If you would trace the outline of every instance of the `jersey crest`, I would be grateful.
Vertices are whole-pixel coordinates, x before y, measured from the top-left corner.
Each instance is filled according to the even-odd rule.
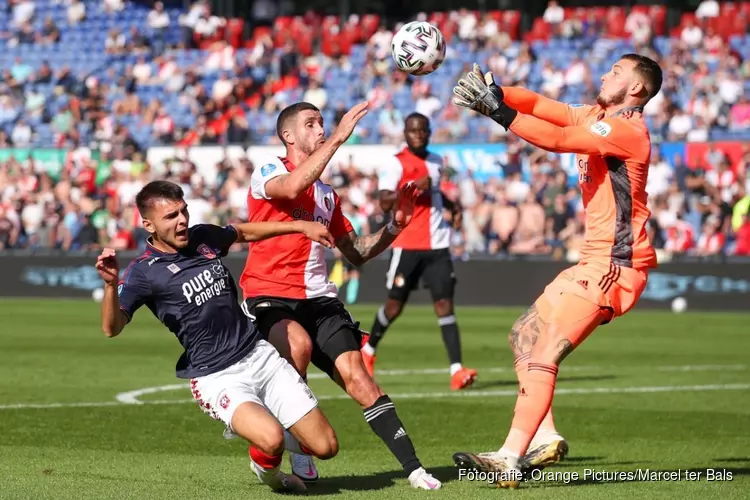
[[[206,245],[204,244],[200,244],[197,249],[199,253],[200,253],[209,259],[214,259],[218,256],[217,255],[213,250]]]

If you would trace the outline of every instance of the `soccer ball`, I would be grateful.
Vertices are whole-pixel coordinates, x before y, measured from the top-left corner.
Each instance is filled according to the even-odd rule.
[[[438,28],[426,22],[415,21],[406,24],[394,35],[391,45],[392,57],[397,67],[404,72],[414,75],[420,76],[432,73],[440,66],[445,59],[446,47],[444,36]]]
[[[102,301],[104,297],[104,289],[102,288],[97,288],[92,291],[92,299],[96,302],[98,303]]]
[[[684,312],[687,308],[687,300],[683,297],[678,297],[673,300],[671,305],[673,312],[678,314]]]

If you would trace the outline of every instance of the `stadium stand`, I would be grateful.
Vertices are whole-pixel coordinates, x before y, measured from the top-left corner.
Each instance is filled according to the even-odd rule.
[[[593,101],[599,77],[624,52],[638,51],[656,58],[666,70],[665,86],[645,111],[654,143],[729,141],[750,141],[750,38],[747,34],[750,2],[726,4],[707,1],[669,30],[663,7],[620,7],[562,8],[551,2],[546,12],[523,34],[518,12],[437,12],[418,16],[439,26],[450,43],[444,66],[428,78],[413,79],[394,71],[388,48],[392,31],[375,15],[353,16],[340,27],[336,16],[277,17],[272,25],[256,27],[245,41],[245,20],[215,17],[201,0],[186,10],[114,0],[95,1],[3,0],[0,6],[0,182],[0,248],[57,248],[77,251],[107,244],[124,249],[142,246],[145,238],[132,204],[135,191],[153,177],[176,179],[186,188],[194,221],[229,222],[242,219],[252,163],[218,157],[218,175],[208,178],[178,150],[172,161],[151,165],[146,161],[148,148],[156,146],[249,145],[278,144],[274,134],[275,112],[289,103],[303,99],[319,105],[329,128],[358,99],[369,98],[374,108],[351,138],[351,144],[399,144],[404,116],[415,110],[432,117],[435,143],[508,143],[501,178],[482,183],[468,176],[446,176],[443,187],[465,206],[465,229],[456,236],[455,255],[521,253],[555,254],[574,251],[581,238],[581,209],[577,188],[561,170],[561,158],[528,147],[494,124],[447,103],[455,78],[475,61],[492,70],[502,85],[522,85],[568,103]],[[655,150],[649,182],[653,238],[656,246],[670,252],[704,255],[750,255],[750,197],[750,148],[733,148],[731,153],[717,142],[697,156],[663,156]],[[372,197],[376,181],[350,164],[333,167],[328,177],[374,229],[381,219]],[[44,154],[58,155],[57,161],[44,161]]]

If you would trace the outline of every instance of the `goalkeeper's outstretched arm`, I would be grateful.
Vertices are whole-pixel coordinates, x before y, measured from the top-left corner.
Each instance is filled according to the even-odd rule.
[[[524,88],[518,87],[501,87],[504,97],[504,102],[510,107],[524,114],[532,116],[559,126],[568,126],[575,125],[575,121],[571,107],[561,102],[546,97]]]

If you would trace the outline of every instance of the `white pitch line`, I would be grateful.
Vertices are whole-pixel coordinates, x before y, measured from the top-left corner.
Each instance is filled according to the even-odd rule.
[[[657,367],[657,371],[673,371],[677,372],[700,371],[744,371],[747,365],[739,364],[734,365],[695,365],[673,366],[665,366]]]
[[[161,392],[188,388],[188,384],[173,384],[161,386],[144,388],[120,393],[115,396],[117,401],[127,404],[142,404],[139,398],[145,395]],[[729,370],[733,371],[744,370],[746,365],[682,365],[654,367],[659,371],[712,371]],[[376,376],[403,376],[449,374],[449,368],[430,368],[428,369],[414,369],[382,370],[376,371]],[[561,367],[561,373],[595,371],[601,370],[602,366],[592,365]],[[481,373],[499,373],[512,372],[512,368],[503,367],[481,368]],[[317,372],[308,374],[308,379],[328,379],[327,374]]]
[[[690,392],[750,390],[750,384],[709,384],[707,385],[648,386],[622,387],[566,388],[556,388],[555,395],[614,394],[641,393]],[[442,399],[476,397],[516,397],[517,390],[474,391],[470,390],[459,392],[398,393],[388,395],[393,399]],[[101,402],[56,403],[44,404],[23,404],[0,405],[0,410],[23,409],[42,409],[65,408],[128,406],[133,406],[133,404],[116,401]],[[195,403],[192,399],[166,400],[142,401],[138,405],[167,405]],[[318,400],[332,400],[349,399],[349,395],[343,394],[318,396]]]

